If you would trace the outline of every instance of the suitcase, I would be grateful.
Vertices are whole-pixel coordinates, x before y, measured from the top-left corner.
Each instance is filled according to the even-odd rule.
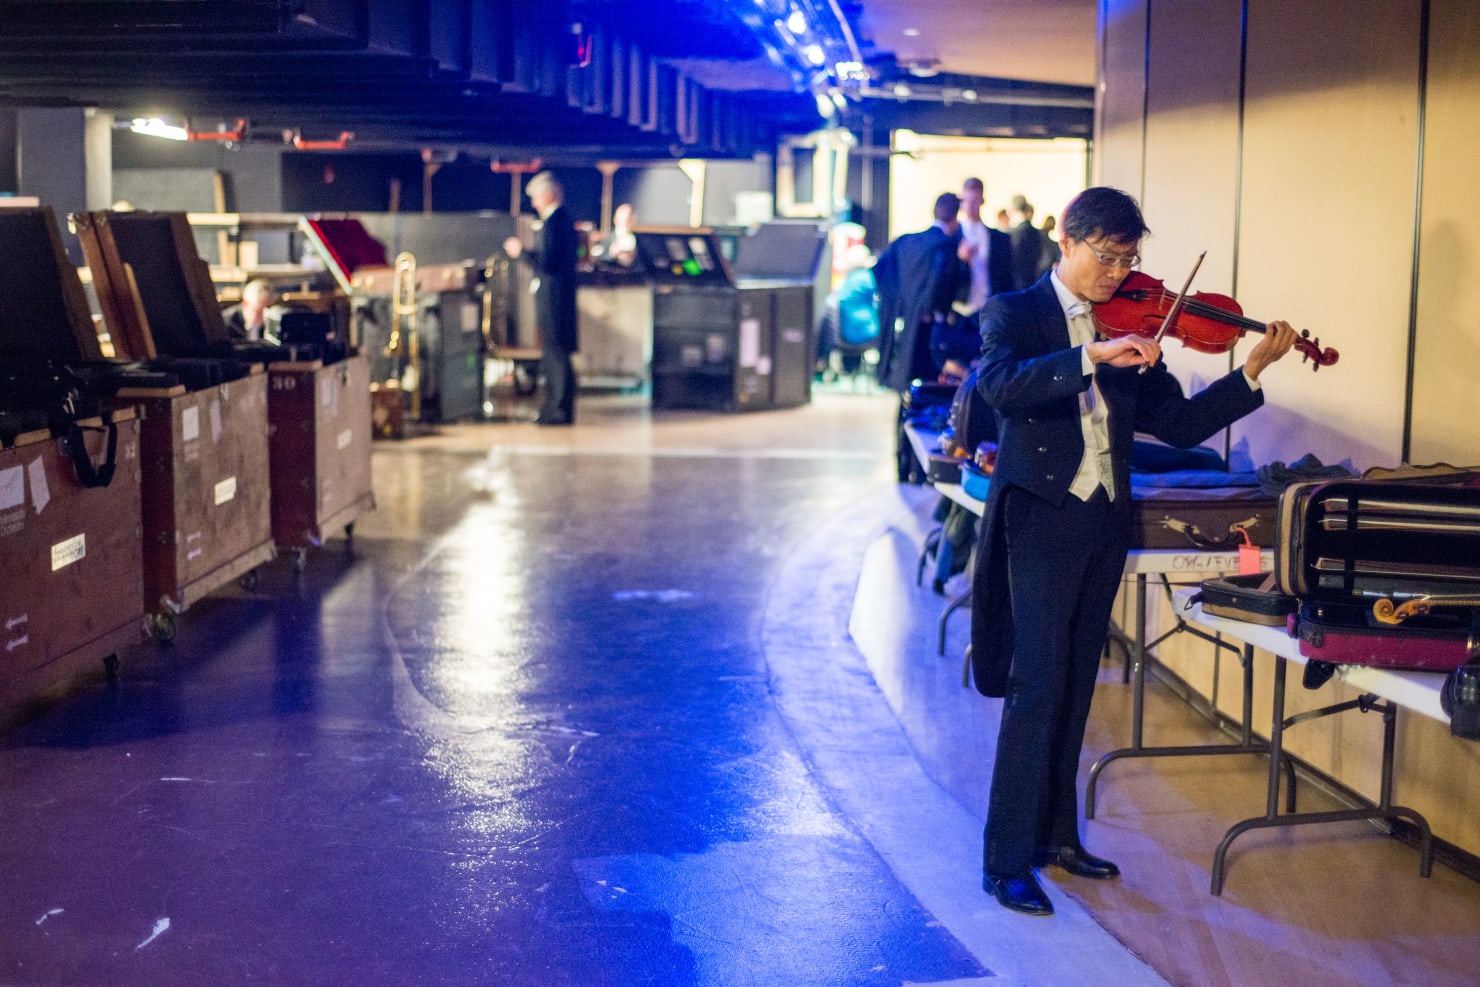
[[[1133,520],[1132,547],[1136,549],[1172,549],[1206,551],[1232,551],[1246,542],[1263,548],[1275,545],[1275,523],[1278,501],[1255,486],[1222,486],[1206,487],[1137,485],[1133,478]]]
[[[1322,481],[1292,484],[1281,495],[1276,523],[1275,568],[1280,591],[1296,596],[1330,600],[1354,596],[1407,596],[1480,593],[1480,472],[1464,471],[1419,479]]]
[[[1480,629],[1477,625],[1477,610],[1417,616],[1398,626],[1387,626],[1373,616],[1373,603],[1353,599],[1340,601],[1308,600],[1301,605],[1298,623],[1299,651],[1308,659],[1335,665],[1346,664],[1402,670],[1450,671],[1480,656]]]

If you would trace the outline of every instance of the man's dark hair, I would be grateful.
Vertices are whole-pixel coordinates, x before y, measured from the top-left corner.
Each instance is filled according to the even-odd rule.
[[[934,217],[937,221],[950,222],[956,218],[960,208],[960,198],[954,193],[947,192],[940,195],[937,199],[934,206]]]
[[[1081,192],[1065,207],[1058,225],[1060,238],[1081,241],[1097,237],[1112,241],[1135,242],[1150,232],[1135,199],[1123,191],[1109,187],[1092,187]]]
[[[984,183],[980,178],[974,177],[968,177],[963,184],[963,191],[984,191]]]

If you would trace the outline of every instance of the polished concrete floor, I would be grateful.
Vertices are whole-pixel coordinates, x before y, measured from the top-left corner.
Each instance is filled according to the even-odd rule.
[[[980,817],[970,794],[989,776],[991,704],[951,686],[959,661],[935,657],[933,640],[900,643],[898,628],[935,619],[922,602],[859,573],[882,568],[901,582],[932,502],[925,491],[892,483],[892,398],[830,393],[803,409],[734,416],[650,412],[642,396],[585,396],[575,429],[538,429],[519,420],[457,427],[375,449],[376,511],[358,521],[352,543],[337,539],[311,554],[301,576],[282,558],[263,568],[255,590],[226,589],[184,614],[175,643],[127,651],[117,683],[85,680],[66,699],[0,733],[0,984],[362,984],[656,985],[1164,984],[1081,903],[1094,895],[1049,887],[1060,913],[1048,921],[1004,912],[979,889]],[[961,729],[923,730],[932,689]]]

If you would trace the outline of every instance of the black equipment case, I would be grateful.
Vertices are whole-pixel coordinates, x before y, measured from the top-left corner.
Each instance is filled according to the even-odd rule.
[[[1273,579],[1270,573],[1261,573],[1230,575],[1203,580],[1198,600],[1206,613],[1263,625],[1286,627],[1298,609],[1299,601],[1265,584]]]

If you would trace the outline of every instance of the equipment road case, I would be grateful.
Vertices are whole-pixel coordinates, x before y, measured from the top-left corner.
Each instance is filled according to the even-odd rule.
[[[49,431],[28,433],[0,452],[0,563],[6,574],[0,596],[5,648],[0,664],[0,707],[8,713],[56,688],[97,661],[112,665],[120,648],[144,640],[144,608],[141,530],[140,420],[127,408],[107,422],[97,418],[84,420],[65,438],[53,438]],[[106,485],[84,486],[71,444],[80,441],[93,466],[115,465]]]

